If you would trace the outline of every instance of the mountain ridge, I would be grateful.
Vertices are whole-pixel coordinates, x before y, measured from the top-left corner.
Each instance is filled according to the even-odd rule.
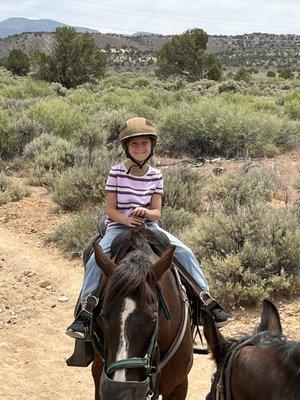
[[[0,38],[5,38],[16,34],[20,34],[28,32],[53,32],[59,27],[67,26],[71,26],[75,28],[77,32],[99,33],[98,31],[93,29],[66,24],[61,22],[49,19],[37,19],[37,20],[20,17],[12,17],[0,22]]]

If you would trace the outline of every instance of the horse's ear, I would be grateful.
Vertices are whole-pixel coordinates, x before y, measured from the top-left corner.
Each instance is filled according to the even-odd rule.
[[[208,347],[212,354],[217,364],[217,365],[221,363],[224,358],[226,353],[228,349],[228,343],[224,337],[220,333],[216,326],[213,318],[210,312],[206,309],[202,308],[201,311],[201,319],[203,327],[205,339],[206,339]]]
[[[176,245],[169,245],[165,251],[156,263],[151,266],[151,268],[155,275],[157,281],[159,281],[164,273],[169,269],[172,263],[174,253],[176,249]]]
[[[116,264],[104,253],[102,249],[97,242],[93,242],[93,245],[95,257],[97,263],[99,267],[103,272],[106,277],[109,277],[114,271],[116,267]]]
[[[258,327],[257,328],[257,332],[269,331],[274,333],[281,334],[282,334],[282,328],[278,311],[275,305],[270,301],[264,298],[263,303],[263,310],[261,316],[261,321]]]

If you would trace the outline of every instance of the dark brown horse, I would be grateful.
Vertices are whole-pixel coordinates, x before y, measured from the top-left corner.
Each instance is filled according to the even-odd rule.
[[[216,362],[217,370],[214,376],[211,391],[207,396],[207,400],[300,400],[300,342],[289,341],[283,336],[279,314],[274,304],[264,299],[260,324],[253,335],[236,340],[225,340],[216,327],[211,316],[204,309],[202,318],[206,340]]]
[[[163,400],[182,400],[186,398],[188,383],[188,373],[192,365],[193,356],[191,326],[190,320],[185,326],[179,346],[168,362],[162,368],[156,390],[145,395],[138,385],[152,378],[153,367],[157,367],[160,362],[172,347],[182,325],[183,307],[180,290],[174,275],[170,270],[175,246],[170,246],[160,258],[153,253],[141,235],[139,239],[139,249],[130,251],[121,262],[117,265],[105,255],[99,245],[94,243],[96,261],[107,279],[100,297],[100,313],[95,320],[105,348],[105,361],[96,353],[92,368],[95,385],[95,400],[108,400],[135,399],[133,400],[157,399],[161,393]],[[165,308],[171,312],[171,319],[166,318],[160,307],[161,297]],[[161,293],[158,289],[158,282],[161,289]],[[151,353],[146,361],[147,353]],[[150,372],[148,363],[152,366]]]

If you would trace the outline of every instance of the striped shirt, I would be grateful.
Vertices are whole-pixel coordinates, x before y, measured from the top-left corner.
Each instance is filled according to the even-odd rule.
[[[160,171],[150,166],[147,172],[141,176],[137,176],[130,173],[126,174],[126,169],[123,163],[122,163],[111,167],[106,184],[105,190],[108,192],[114,192],[117,196],[117,210],[126,216],[129,216],[130,212],[137,207],[144,207],[150,209],[152,194],[163,194],[163,178]],[[118,226],[122,226],[121,224],[112,220],[107,217],[106,222],[107,229]],[[145,221],[150,225],[155,223],[151,221]]]

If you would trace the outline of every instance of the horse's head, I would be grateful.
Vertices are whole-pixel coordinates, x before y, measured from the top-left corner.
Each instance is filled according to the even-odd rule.
[[[264,299],[260,324],[255,330],[254,335],[235,340],[228,341],[224,338],[216,327],[213,319],[208,311],[203,309],[202,318],[204,333],[208,346],[216,363],[217,370],[213,377],[211,390],[206,399],[211,400],[218,400],[218,391],[224,391],[226,400],[230,390],[232,400],[246,399],[265,400],[277,400],[284,399],[295,400],[299,398],[300,386],[300,344],[296,342],[287,342],[282,335],[282,329],[279,314],[274,304]],[[226,366],[226,371],[223,375],[223,370]]]
[[[133,381],[144,381],[146,367],[138,367],[136,357],[140,360],[145,358],[151,342],[155,337],[157,332],[158,312],[158,304],[157,283],[171,265],[175,246],[170,246],[156,263],[151,264],[148,255],[139,250],[131,252],[117,265],[105,255],[99,245],[95,243],[94,248],[96,261],[103,272],[107,280],[101,295],[101,313],[97,320],[103,339],[106,352],[106,368],[107,374],[111,380],[120,382]],[[127,360],[122,365],[121,360]],[[152,353],[151,357],[156,356]]]

